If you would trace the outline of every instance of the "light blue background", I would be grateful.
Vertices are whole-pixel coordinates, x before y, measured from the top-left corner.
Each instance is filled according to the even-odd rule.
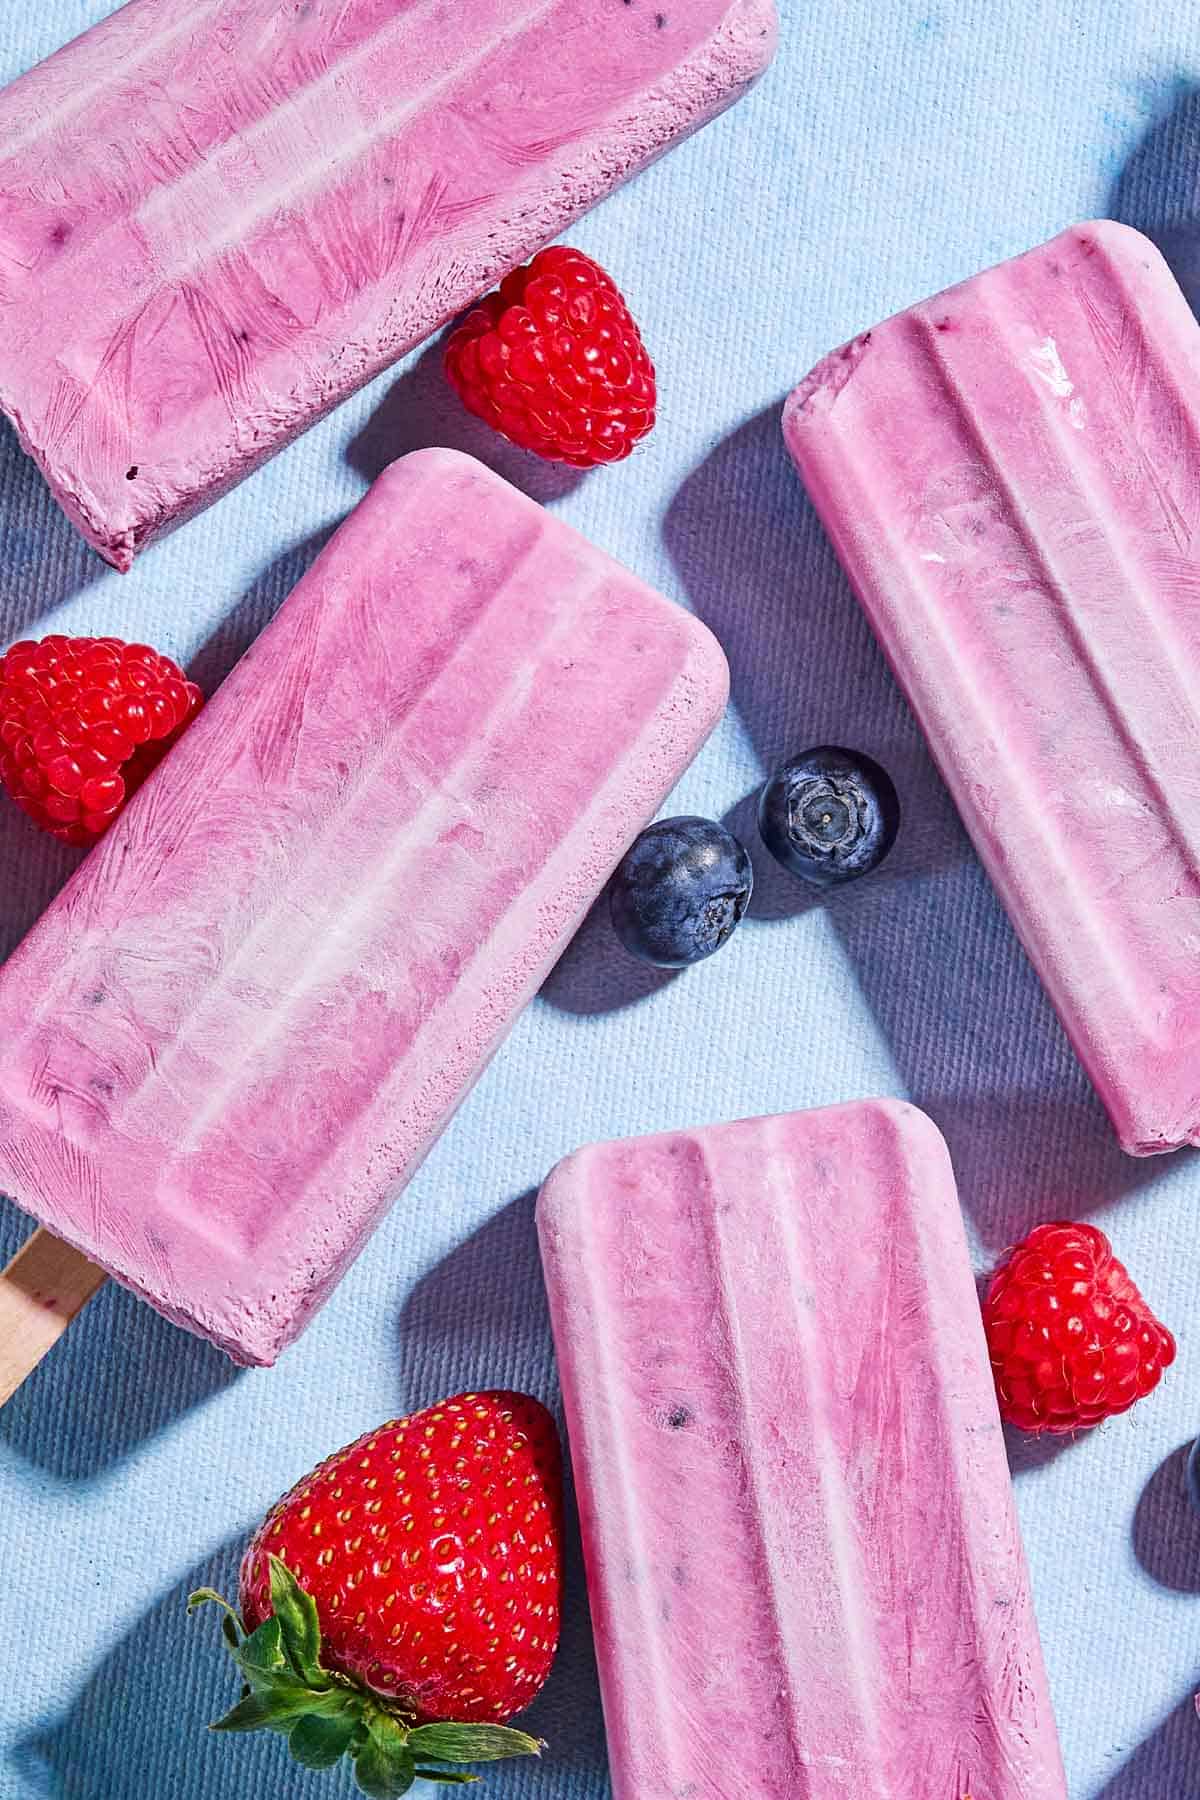
[[[830,737],[873,750],[900,779],[908,823],[887,874],[823,906],[762,867],[754,915],[717,961],[675,981],[642,975],[594,918],[312,1331],[274,1372],[244,1374],[110,1285],[0,1420],[0,1795],[5,1800],[227,1800],[348,1793],[349,1780],[288,1773],[279,1740],[218,1741],[203,1732],[233,1691],[213,1619],[186,1622],[182,1599],[197,1582],[233,1583],[238,1547],[270,1501],[322,1455],[385,1417],[470,1384],[516,1383],[554,1401],[555,1382],[533,1236],[531,1191],[559,1155],[587,1139],[891,1091],[925,1105],[949,1136],[979,1266],[1036,1220],[1070,1214],[1099,1220],[1180,1340],[1180,1361],[1162,1390],[1133,1414],[1066,1448],[1011,1450],[1073,1800],[1186,1800],[1200,1792],[1200,1730],[1189,1697],[1200,1679],[1200,1526],[1182,1501],[1182,1447],[1200,1423],[1200,1166],[1190,1154],[1145,1164],[1121,1156],[978,866],[784,457],[776,422],[784,393],[823,351],[887,313],[1089,215],[1109,213],[1154,231],[1186,273],[1200,208],[1200,13],[1192,0],[787,0],[778,64],[749,100],[593,214],[573,233],[626,287],[661,371],[661,425],[629,465],[580,480],[526,461],[474,428],[446,395],[434,356],[383,379],[121,579],[77,542],[7,434],[0,445],[0,642],[53,629],[146,638],[182,658],[210,686],[265,622],[375,471],[403,449],[442,441],[474,450],[711,623],[730,653],[735,695],[726,722],[681,786],[674,807],[749,821],[744,799],[782,752]],[[492,1775],[495,1800],[591,1800],[608,1792],[589,1633],[573,1550],[573,1592],[561,1662],[533,1718],[553,1746],[547,1765]],[[75,860],[0,807],[0,957],[35,919]],[[0,14],[0,76],[7,79],[104,14],[107,0],[9,0]],[[729,1794],[752,1800],[754,1750],[735,1745]],[[16,1248],[26,1221],[0,1208],[0,1254]]]

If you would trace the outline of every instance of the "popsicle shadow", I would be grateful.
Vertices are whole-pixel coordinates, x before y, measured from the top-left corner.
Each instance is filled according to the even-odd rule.
[[[346,448],[346,461],[370,483],[394,460],[414,450],[430,447],[455,448],[475,457],[542,505],[564,498],[585,479],[585,472],[545,461],[508,443],[466,410],[446,378],[443,367],[443,341],[439,338],[429,345],[399,376],[370,420]]]
[[[1089,1796],[1089,1800],[1189,1800],[1200,1791],[1200,1723],[1197,1719],[1195,1699],[1189,1694],[1111,1779]]]
[[[1180,78],[1167,86],[1167,100],[1115,180],[1109,200],[1110,216],[1143,232],[1159,246],[1195,312],[1200,313],[1200,211],[1195,176],[1200,163],[1200,83]]]
[[[1136,1509],[1132,1530],[1133,1545],[1140,1564],[1158,1585],[1179,1592],[1200,1594],[1200,1520],[1188,1497],[1186,1485],[1186,1467],[1191,1448],[1190,1439],[1165,1459],[1148,1482]]]
[[[173,1325],[117,1283],[109,1282],[100,1290],[47,1357],[0,1412],[0,1440],[28,1461],[61,1480],[84,1481],[99,1475],[183,1413],[234,1382],[240,1370],[214,1347]],[[0,1260],[7,1260],[33,1230],[33,1223],[7,1201],[0,1202]]]
[[[0,418],[0,572],[0,615],[3,645],[19,640],[40,618],[111,571],[73,527],[54,500],[35,462],[22,450],[12,425]]]
[[[720,638],[731,664],[732,697],[766,773],[789,753],[831,741],[870,752],[890,771],[900,792],[904,820],[896,849],[879,874],[821,896],[777,871],[758,843],[750,794],[733,808],[727,820],[753,853],[758,887],[747,928],[780,930],[787,918],[816,904],[825,907],[891,1049],[904,1090],[944,1129],[966,1206],[989,1250],[1011,1244],[1042,1217],[1093,1211],[1150,1178],[1146,1167],[1123,1155],[971,847],[915,724],[785,452],[775,405],[751,419],[720,444],[680,488],[664,523],[665,540],[694,606]]]
[[[417,1283],[403,1309],[400,1321],[401,1388],[412,1407],[455,1392],[482,1387],[511,1388],[541,1397],[561,1419],[553,1347],[534,1222],[535,1192],[509,1203]],[[499,1800],[537,1800],[567,1781],[603,1780],[606,1764],[602,1719],[575,1498],[568,1465],[566,1476],[565,1590],[561,1646],[549,1682],[521,1722],[550,1745],[542,1768],[516,1763],[498,1766],[488,1777],[488,1789]]]
[[[86,854],[63,844],[40,830],[0,791],[0,965],[11,954]]]
[[[103,1660],[67,1712],[31,1733],[11,1754],[27,1792],[44,1793],[56,1800],[141,1800],[148,1795],[170,1795],[173,1800],[213,1800],[213,1796],[287,1793],[289,1800],[332,1800],[355,1792],[350,1774],[310,1775],[292,1763],[279,1737],[263,1735],[228,1737],[210,1735],[205,1727],[234,1704],[239,1686],[223,1647],[215,1611],[186,1617],[186,1595],[201,1585],[234,1596],[242,1540],[238,1537],[196,1566],[165,1595]]]
[[[224,618],[189,663],[188,674],[210,696],[275,615],[286,598],[304,576],[341,522],[339,518],[317,529],[274,559]]]

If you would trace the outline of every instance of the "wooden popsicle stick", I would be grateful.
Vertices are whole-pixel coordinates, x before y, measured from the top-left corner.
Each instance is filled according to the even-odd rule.
[[[80,1253],[39,1227],[0,1276],[0,1407],[8,1400],[48,1352],[106,1278],[105,1273]]]

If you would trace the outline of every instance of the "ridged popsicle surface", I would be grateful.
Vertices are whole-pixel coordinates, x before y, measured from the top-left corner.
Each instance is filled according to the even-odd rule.
[[[1132,229],[1103,221],[1081,227],[880,325],[822,362],[788,401],[784,426],[790,449],[849,576],[911,702],[978,850],[1127,1150],[1144,1155],[1200,1139],[1200,329],[1158,250]]]
[[[0,974],[0,1190],[176,1319],[248,1362],[270,1362],[325,1296],[549,970],[630,841],[650,818],[720,716],[728,685],[723,654],[705,627],[468,457],[436,450],[404,458],[381,476],[268,628]]]
[[[433,330],[625,178],[739,96],[770,59],[777,34],[773,0],[676,0],[660,9],[643,0],[204,0],[134,0],[0,93],[0,401],[77,526],[109,561],[125,569],[146,540],[206,503]]]
[[[567,1159],[550,1177],[539,1201],[539,1225],[579,1501],[616,1800],[1065,1800],[1066,1793],[982,1326],[948,1155],[936,1128],[911,1106],[879,1101],[591,1147]]]

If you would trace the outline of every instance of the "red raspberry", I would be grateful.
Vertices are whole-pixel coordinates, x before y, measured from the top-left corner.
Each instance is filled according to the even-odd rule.
[[[994,1277],[984,1305],[984,1321],[1003,1419],[1029,1432],[1069,1433],[1123,1412],[1154,1389],[1177,1353],[1173,1334],[1155,1318],[1103,1232],[1090,1225],[1059,1222],[1038,1227],[1010,1253]]]
[[[0,779],[12,798],[39,825],[69,844],[85,847],[95,843],[200,709],[204,697],[172,660],[143,645],[126,645],[117,639],[52,637],[15,644],[0,660]]]
[[[554,245],[508,276],[451,334],[444,354],[448,377],[467,408],[515,444],[545,458],[583,468],[623,460],[655,424],[656,386],[654,366],[621,293],[606,272],[583,252]]]

